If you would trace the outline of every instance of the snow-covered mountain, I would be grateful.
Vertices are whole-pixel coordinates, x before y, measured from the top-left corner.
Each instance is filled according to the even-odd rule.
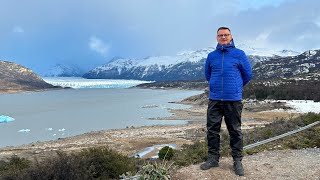
[[[275,57],[279,56],[281,57],[296,56],[302,53],[297,51],[291,50],[276,50],[264,48],[254,48],[249,46],[245,44],[240,44],[236,46],[236,47],[243,50],[247,55],[255,56],[270,57]]]
[[[84,71],[76,65],[70,65],[57,64],[50,69],[41,75],[44,77],[81,77],[84,73]]]
[[[117,58],[112,60],[108,63],[104,65],[99,66],[85,74],[83,77],[97,79],[95,78],[116,79],[128,79],[149,80],[153,81],[168,80],[181,80],[202,79],[203,75],[202,71],[204,62],[207,56],[207,54],[212,51],[212,48],[202,49],[197,51],[181,53],[175,56],[153,56],[142,59],[133,59]]]
[[[184,80],[191,80],[204,79],[203,69],[206,58],[209,53],[215,49],[213,48],[200,49],[200,50],[181,53],[174,56],[153,56],[141,59],[137,59],[115,58],[103,65],[97,67],[91,70],[83,76],[84,78],[97,79],[133,79],[142,80],[161,81]],[[248,56],[253,67],[256,63],[266,61],[272,58],[288,57],[288,55],[292,56],[300,53],[293,51],[286,50],[280,51],[264,51],[261,49],[256,49],[243,45],[237,46],[244,50]]]
[[[320,50],[309,50],[297,56],[272,58],[268,60],[256,63],[257,64],[253,67],[254,77],[257,79],[283,78],[300,77],[306,76],[319,77],[320,73]]]

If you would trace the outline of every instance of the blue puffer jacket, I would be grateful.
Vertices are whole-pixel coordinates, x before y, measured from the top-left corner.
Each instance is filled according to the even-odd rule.
[[[216,50],[208,54],[205,66],[205,75],[208,82],[209,80],[210,90],[209,99],[213,100],[228,101],[237,101],[242,100],[242,94],[243,86],[247,84],[251,80],[252,76],[252,71],[250,63],[247,57],[243,51],[239,49],[235,48],[233,41],[228,44],[223,46],[219,44],[217,45]]]

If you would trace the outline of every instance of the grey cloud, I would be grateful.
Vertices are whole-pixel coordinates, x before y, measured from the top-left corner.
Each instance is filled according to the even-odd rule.
[[[238,36],[242,41],[249,40],[254,43],[254,39],[265,31],[270,33],[265,43],[270,47],[279,48],[291,48],[299,50],[306,50],[312,48],[320,48],[320,44],[317,42],[320,37],[319,25],[316,22],[320,15],[320,1],[308,0],[306,1],[298,1],[282,4],[278,7],[267,7],[256,10],[249,10],[239,13],[237,16],[229,17],[230,23],[237,30]],[[304,34],[305,38],[298,38],[303,36]]]
[[[92,51],[88,45],[88,38],[94,34],[105,42],[112,42],[112,46],[107,53],[110,60],[112,56],[133,57],[143,57],[151,55],[170,55],[182,50],[194,50],[216,45],[216,29],[220,26],[230,26],[236,43],[247,43],[251,47],[260,46],[282,49],[292,48],[298,50],[303,50],[311,48],[320,48],[319,41],[320,2],[316,0],[287,0],[277,6],[264,6],[246,9],[244,4],[251,0],[232,0],[228,1],[208,0],[190,0],[186,1],[176,0],[153,1],[147,0],[93,0],[89,1],[83,0],[53,1],[31,0],[26,1],[13,0],[2,2],[0,9],[0,36],[1,40],[0,47],[10,48],[7,43],[14,47],[17,43],[21,49],[27,48],[22,46],[20,41],[26,42],[29,54],[35,54],[40,52],[44,55],[54,52],[54,57],[69,59],[84,60],[90,58]],[[12,30],[17,26],[22,27],[24,31],[23,36],[15,37]],[[107,61],[102,57],[94,57],[100,62]],[[36,58],[26,57],[30,59]]]

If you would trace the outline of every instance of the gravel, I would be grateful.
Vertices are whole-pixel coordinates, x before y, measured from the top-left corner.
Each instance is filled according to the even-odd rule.
[[[172,179],[179,180],[185,179],[192,180],[219,179],[223,180],[226,179],[249,179],[270,180],[268,179],[277,180],[320,180],[320,148],[309,148],[311,149],[293,150],[286,150],[272,151],[264,152],[253,155],[245,156],[243,159],[243,163],[245,170],[245,176],[240,177],[235,175],[233,171],[232,164],[232,157],[225,158],[221,158],[220,162],[220,166],[217,168],[212,168],[206,171],[203,171],[199,169],[200,164],[188,166],[180,169],[174,174]]]

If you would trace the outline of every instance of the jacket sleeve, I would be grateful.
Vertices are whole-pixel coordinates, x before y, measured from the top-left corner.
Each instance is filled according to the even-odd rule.
[[[241,55],[240,61],[240,65],[239,68],[242,76],[243,82],[243,86],[245,86],[252,78],[252,69],[249,61],[248,58],[244,52]]]
[[[205,67],[205,76],[207,81],[210,81],[211,73],[211,69],[209,61],[209,54],[206,60]]]

